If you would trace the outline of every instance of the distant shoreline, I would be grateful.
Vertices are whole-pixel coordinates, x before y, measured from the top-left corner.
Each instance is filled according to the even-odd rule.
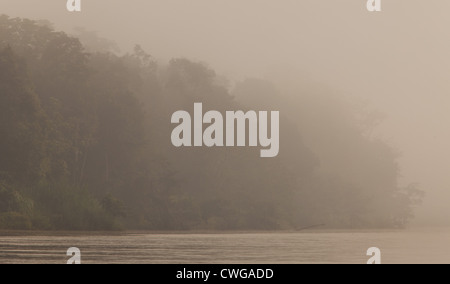
[[[278,234],[282,233],[289,234],[300,234],[323,233],[347,233],[351,232],[360,233],[389,232],[401,232],[409,229],[313,229],[309,230],[304,230],[300,231],[290,230],[256,231],[212,231],[204,230],[182,231],[163,231],[157,230],[153,231],[145,230],[140,231],[138,230],[112,231],[35,231],[31,230],[27,231],[19,230],[0,230],[0,237],[27,236],[53,236],[51,237],[59,236],[63,237],[68,236],[118,236],[141,235],[232,235],[255,234]]]

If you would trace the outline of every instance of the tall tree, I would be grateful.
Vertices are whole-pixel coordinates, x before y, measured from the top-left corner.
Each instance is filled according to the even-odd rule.
[[[8,47],[0,51],[0,154],[0,172],[4,177],[27,182],[31,182],[43,177],[47,174],[44,164],[44,138],[42,128],[42,124],[44,120],[43,113],[37,96],[34,92],[31,84],[28,78],[25,63],[18,58],[13,52],[11,48]]]

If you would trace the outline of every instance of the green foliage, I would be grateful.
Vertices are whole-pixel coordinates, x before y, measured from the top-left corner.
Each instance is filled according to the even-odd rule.
[[[52,229],[61,230],[108,230],[119,229],[119,224],[115,223],[114,217],[103,209],[99,201],[92,197],[87,190],[60,182],[58,183],[42,184],[31,193],[33,200],[35,200],[37,212],[44,216],[48,216]]]
[[[113,43],[84,30],[79,30],[81,40],[53,30],[49,23],[0,16],[0,229],[89,230],[139,229],[150,230],[180,230],[203,229],[226,230],[262,230],[289,229],[324,223],[338,228],[403,226],[412,218],[413,208],[421,199],[421,192],[413,187],[401,188],[397,186],[398,170],[395,152],[384,143],[367,138],[345,103],[321,93],[299,96],[301,103],[282,98],[270,83],[258,80],[248,80],[237,85],[232,93],[210,67],[184,59],[174,59],[166,66],[161,66],[138,45],[131,54],[116,56]],[[252,108],[281,110],[282,148],[280,155],[274,159],[260,159],[257,150],[245,148],[223,149],[173,148],[170,142],[170,115],[178,109],[191,109],[195,102],[203,102],[204,108],[222,111]]]
[[[29,217],[23,214],[15,212],[7,212],[5,213],[1,213],[0,216],[0,229],[19,230],[30,230],[32,227],[31,221]]]
[[[112,216],[115,217],[125,217],[126,213],[124,205],[122,201],[116,198],[109,194],[102,199],[101,204],[103,209]]]
[[[9,229],[24,230],[28,230],[32,228],[31,217],[34,211],[34,202],[28,198],[25,197],[20,193],[4,183],[0,182],[0,229]]]
[[[0,182],[0,213],[11,212],[17,212],[29,215],[33,212],[34,206],[33,201],[23,196],[22,194],[8,186]]]

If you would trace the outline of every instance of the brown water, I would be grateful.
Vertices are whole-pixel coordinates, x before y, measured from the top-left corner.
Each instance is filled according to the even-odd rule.
[[[48,263],[65,264],[69,258],[66,254],[68,247],[78,247],[81,251],[81,262],[85,264],[92,263],[146,263],[151,264],[170,263],[183,264],[188,263],[199,264],[208,263],[231,264],[320,263],[356,263],[365,264],[369,258],[366,254],[368,247],[378,247],[382,251],[382,263],[450,263],[450,229],[421,229],[402,231],[365,231],[278,233],[224,234],[127,234],[111,236],[104,235],[50,236],[0,236],[0,263]]]

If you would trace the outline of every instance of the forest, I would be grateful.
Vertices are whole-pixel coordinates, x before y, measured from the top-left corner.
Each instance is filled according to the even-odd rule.
[[[120,55],[114,42],[94,37],[87,31],[81,30],[78,37],[55,30],[49,22],[15,18],[2,15],[0,19],[0,229],[5,230],[233,230],[292,230],[322,224],[329,228],[403,228],[413,217],[414,210],[424,195],[415,185],[399,186],[400,170],[397,161],[399,154],[393,147],[369,134],[377,122],[370,113],[358,108],[326,87],[310,84],[289,92],[267,80],[251,78],[231,83],[205,64],[184,58],[175,58],[163,64],[137,45],[132,52]],[[171,116],[176,111],[190,109],[200,101],[205,109],[223,112],[230,110],[280,111],[280,152],[276,158],[260,159],[259,149],[247,147],[225,148],[174,147],[171,142]]]

